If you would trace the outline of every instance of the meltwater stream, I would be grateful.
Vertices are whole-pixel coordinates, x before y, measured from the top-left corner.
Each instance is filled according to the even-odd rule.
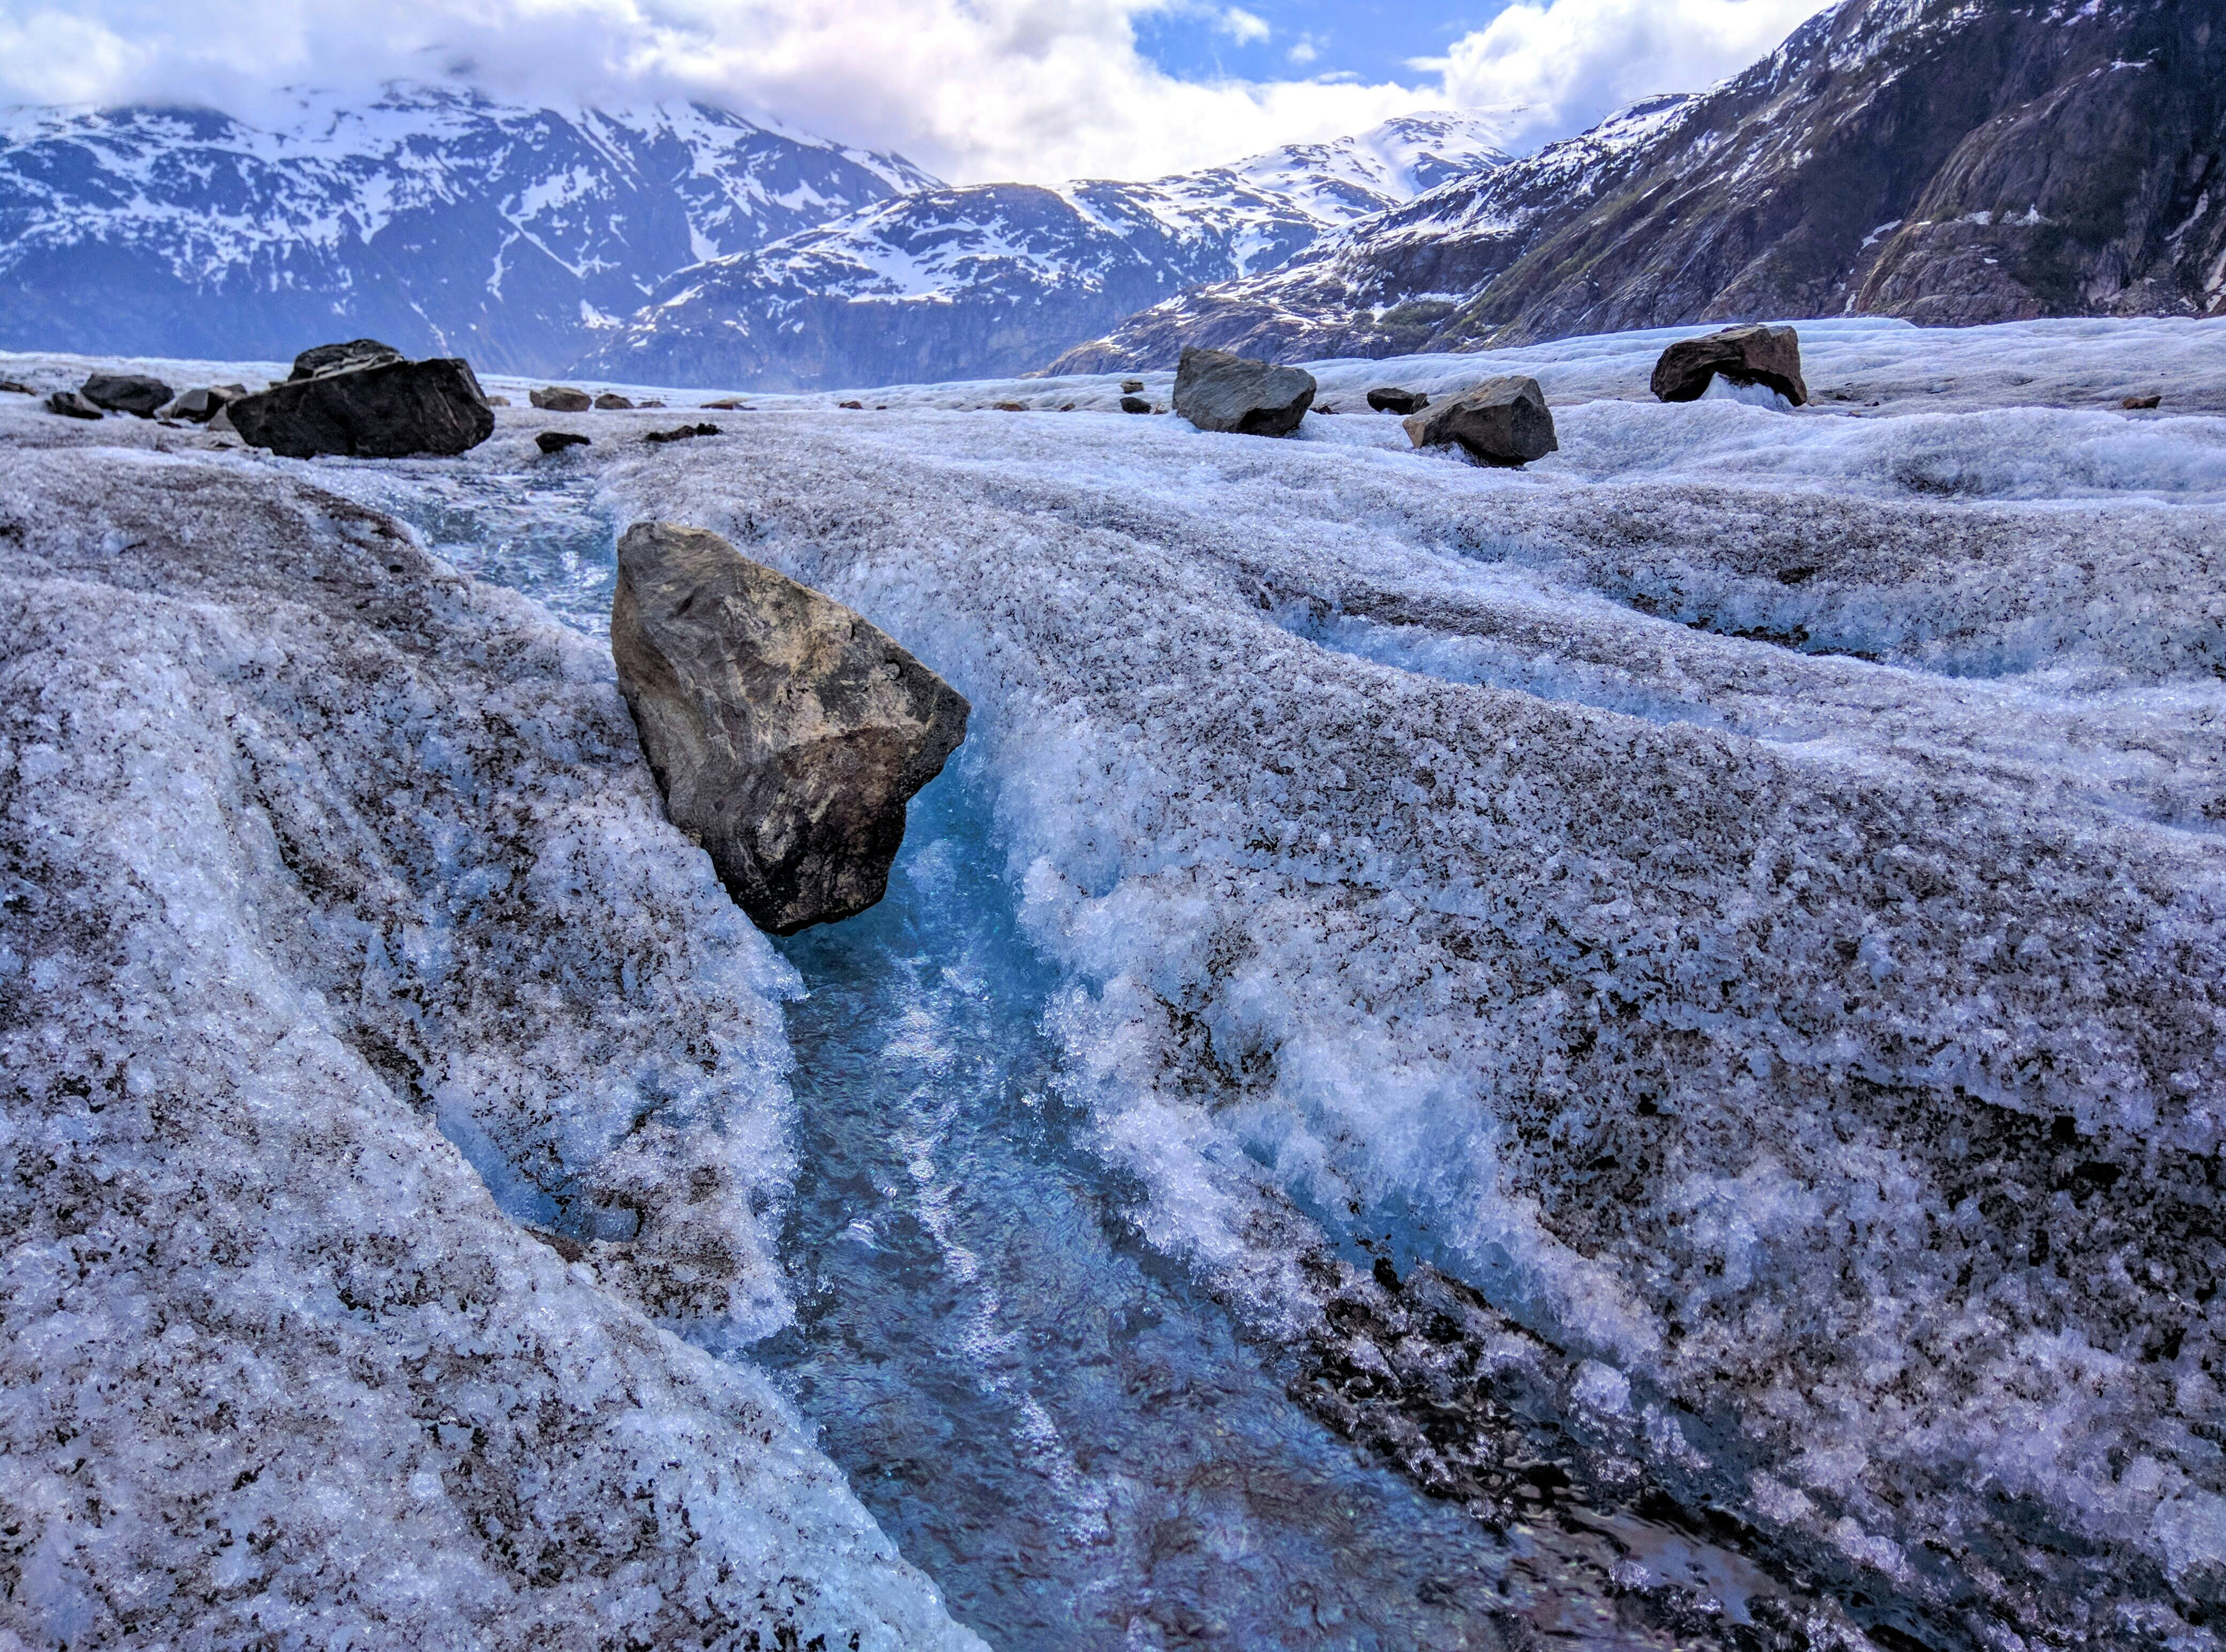
[[[1137,1236],[1130,1191],[1089,1150],[1089,1121],[1059,1100],[1042,1013],[1057,981],[1020,933],[973,758],[977,744],[916,799],[887,899],[861,917],[779,943],[809,990],[789,1011],[801,1168],[783,1242],[798,1318],[748,1357],[777,1376],[888,1535],[944,1590],[953,1614],[1000,1649],[1224,1646],[1247,1649],[1667,1648],[1690,1644],[1615,1585],[1619,1549],[1568,1525],[1499,1534],[1331,1433],[1288,1395],[1288,1356],[1247,1338],[1229,1314]],[[480,576],[520,589],[586,633],[602,635],[614,575],[614,534],[588,480],[552,467],[530,478],[461,469],[409,475],[349,467],[322,477],[411,523],[442,556]],[[1689,1573],[1699,1594],[1732,1558],[1715,1554]]]

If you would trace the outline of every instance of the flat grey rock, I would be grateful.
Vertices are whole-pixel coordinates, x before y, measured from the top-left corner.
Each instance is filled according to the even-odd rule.
[[[1510,374],[1485,381],[1452,399],[1441,402],[1405,418],[1404,427],[1415,448],[1457,444],[1479,462],[1499,467],[1519,467],[1559,448],[1554,422],[1536,378]]]
[[[610,633],[620,683],[672,822],[703,844],[728,890],[759,928],[780,935],[855,915],[880,901],[904,831],[906,802],[937,775],[964,737],[970,702],[885,633],[845,606],[740,554],[716,534],[668,523],[639,522],[621,538]]]
[[[326,376],[331,373],[385,365],[405,359],[402,352],[375,339],[360,339],[315,346],[296,356],[289,382]]]
[[[1316,394],[1316,380],[1304,370],[1243,358],[1227,352],[1190,347],[1182,352],[1173,391],[1174,410],[1201,430],[1275,436],[1286,435],[1297,428]]]
[[[544,410],[563,412],[582,412],[589,410],[594,404],[593,400],[586,392],[570,386],[553,385],[535,388],[529,393],[531,406]]]

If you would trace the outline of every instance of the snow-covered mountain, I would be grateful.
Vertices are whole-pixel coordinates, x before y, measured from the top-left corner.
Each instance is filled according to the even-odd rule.
[[[1184,343],[1213,344],[1289,359],[1459,348],[1708,320],[1872,313],[1950,326],[2051,315],[2226,314],[2226,3],[2204,0],[1841,0],[1747,71],[1698,96],[1658,98],[1482,178],[1455,181],[1328,241],[1287,268],[1174,297],[1061,360],[1059,371],[1088,372],[1169,364]]]
[[[673,384],[742,384],[781,389],[983,377],[1032,369],[1136,311],[1195,285],[1275,270],[1324,237],[1452,180],[1474,177],[1505,164],[1487,117],[1441,111],[1399,118],[1359,137],[1276,149],[1244,162],[1141,183],[1090,180],[1057,188],[1008,184],[930,190],[894,198],[760,248],[677,273],[627,327],[606,337],[584,367],[608,378]]]
[[[398,86],[368,105],[305,94],[285,122],[259,127],[215,111],[179,108],[15,109],[0,114],[0,346],[284,359],[310,342],[368,333],[412,352],[455,351],[490,369],[554,372],[573,360],[678,268],[756,246],[935,180],[897,156],[868,153],[700,105],[666,104],[626,111],[507,106],[452,89]]]

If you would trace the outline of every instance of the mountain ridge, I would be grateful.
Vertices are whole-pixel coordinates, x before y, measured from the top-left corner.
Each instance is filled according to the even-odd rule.
[[[1187,342],[1288,359],[1483,347],[1547,338],[1706,321],[1876,313],[1943,326],[2054,315],[2222,314],[2226,308],[2226,11],[2218,0],[1847,0],[1807,22],[1770,56],[1703,93],[1650,100],[1483,178],[1450,184],[1322,244],[1284,269],[1180,295],[1059,359],[1054,372],[1162,366]]]

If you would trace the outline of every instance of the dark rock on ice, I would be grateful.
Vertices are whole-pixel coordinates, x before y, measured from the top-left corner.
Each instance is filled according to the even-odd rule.
[[[142,417],[152,418],[157,410],[172,398],[172,388],[159,379],[146,375],[94,373],[87,378],[80,391],[86,400],[102,409],[126,412]]]
[[[651,444],[663,444],[701,436],[716,435],[721,433],[720,426],[707,422],[689,425],[682,425],[671,429],[648,432],[642,440]]]
[[[374,339],[359,339],[354,340],[321,345],[300,353],[295,359],[288,383],[404,360],[403,352]]]
[[[620,683],[672,822],[702,842],[729,892],[759,928],[780,935],[850,916],[879,902],[904,831],[906,802],[935,776],[964,739],[970,702],[886,634],[846,607],[741,555],[714,533],[650,521],[633,524],[620,541],[611,641]]]
[[[532,407],[545,410],[570,413],[590,410],[594,403],[587,393],[576,388],[558,385],[536,388],[529,393]]]
[[[1403,423],[1413,444],[1418,448],[1456,443],[1479,461],[1498,467],[1519,467],[1559,448],[1554,422],[1536,379],[1523,376],[1504,376],[1485,381],[1453,398],[1409,416]]]
[[[1298,427],[1316,393],[1316,380],[1304,370],[1243,358],[1227,352],[1190,347],[1181,353],[1173,397],[1176,411],[1201,430],[1282,437]]]
[[[46,402],[47,410],[51,413],[74,418],[97,420],[105,416],[103,410],[77,391],[60,391],[49,395]]]
[[[467,362],[456,357],[343,368],[308,378],[296,378],[228,403],[222,411],[245,442],[292,458],[340,454],[369,457],[399,457],[422,454],[452,455],[474,448],[493,433],[495,420]]]
[[[536,437],[536,444],[543,454],[553,454],[572,447],[589,445],[591,439],[584,435],[568,431],[550,430],[539,433]]]
[[[613,392],[605,392],[595,397],[593,404],[595,409],[602,410],[632,410],[635,405],[629,397]]]
[[[863,403],[855,399],[841,401],[837,403],[838,407],[845,410],[863,410]]]
[[[36,394],[33,387],[22,382],[6,378],[0,378],[0,393],[9,393],[26,395]]]
[[[1809,400],[1809,392],[1802,374],[1797,333],[1792,328],[1757,324],[1732,327],[1695,339],[1681,340],[1663,352],[1650,378],[1650,389],[1664,403],[1696,400],[1705,392],[1712,378],[1719,374],[1738,386],[1765,385],[1798,407]]]
[[[1390,386],[1378,386],[1366,391],[1367,405],[1374,411],[1392,413],[1404,416],[1421,411],[1429,406],[1429,398],[1426,394]]]
[[[180,394],[162,410],[163,416],[197,423],[208,423],[228,402],[245,393],[244,389],[235,391],[223,388],[204,386],[190,389]]]
[[[1142,392],[1146,387],[1143,380],[1134,378],[1129,378],[1122,381],[1120,388],[1124,394],[1135,394]]]
[[[1151,403],[1143,397],[1135,395],[1125,395],[1121,397],[1119,404],[1121,411],[1129,414],[1148,414],[1151,410]]]
[[[2160,406],[2161,394],[2151,394],[2145,396],[2124,397],[2121,406],[2126,410],[2151,410]]]

